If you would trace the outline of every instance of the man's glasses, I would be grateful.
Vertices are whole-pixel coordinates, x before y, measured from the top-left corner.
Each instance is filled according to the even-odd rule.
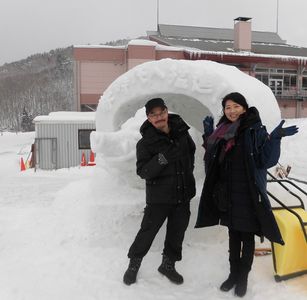
[[[162,110],[160,113],[149,113],[148,116],[149,117],[152,119],[157,119],[158,117],[162,117],[167,113],[167,109]]]

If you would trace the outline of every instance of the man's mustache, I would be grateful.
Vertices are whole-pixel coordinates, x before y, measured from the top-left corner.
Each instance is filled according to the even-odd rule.
[[[155,122],[157,124],[161,122],[165,122],[165,119],[161,119]]]

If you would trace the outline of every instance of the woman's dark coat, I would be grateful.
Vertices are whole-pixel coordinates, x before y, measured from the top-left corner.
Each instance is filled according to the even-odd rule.
[[[195,181],[193,173],[194,167],[194,163],[195,145],[188,131],[189,127],[182,119],[179,115],[169,114],[169,126],[171,130],[169,135],[157,129],[147,120],[143,124],[140,129],[142,136],[141,140],[137,144],[136,152],[137,160],[137,174],[142,178],[146,180],[146,203],[175,204],[191,200],[195,195]],[[159,160],[159,153],[163,154],[168,161],[166,164]]]
[[[255,209],[255,213],[259,223],[261,230],[260,234],[265,236],[268,239],[273,242],[284,244],[278,227],[273,214],[266,190],[267,182],[267,169],[275,165],[278,161],[280,154],[280,138],[271,139],[264,126],[262,124],[257,109],[252,107],[247,111],[247,116],[251,114],[257,115],[258,121],[252,123],[242,132],[245,152],[243,158],[245,161],[252,199]],[[215,205],[213,198],[213,189],[218,179],[218,158],[217,154],[220,150],[221,145],[223,141],[219,140],[210,150],[206,155],[206,175],[200,200],[197,219],[195,227],[198,228],[216,225],[220,223],[220,212]]]

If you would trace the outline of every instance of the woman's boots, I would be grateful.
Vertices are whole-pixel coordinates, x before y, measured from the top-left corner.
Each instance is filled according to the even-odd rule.
[[[220,287],[220,290],[227,292],[230,290],[236,285],[238,277],[237,274],[230,273],[228,278],[224,281]]]
[[[230,261],[230,273],[227,279],[222,284],[220,287],[220,290],[227,292],[233,288],[236,284],[238,279],[239,273],[239,269],[240,261],[238,260],[234,260],[236,261]]]
[[[229,291],[235,286],[235,295],[241,297],[242,297],[246,294],[248,281],[248,275],[251,269],[253,261],[255,245],[253,233],[233,231],[231,229],[229,232],[229,252],[230,272],[229,276],[226,281],[224,281],[219,289],[226,292]]]
[[[246,294],[248,281],[248,275],[249,271],[245,270],[241,269],[243,270],[240,270],[239,274],[235,288],[235,295],[242,297]]]
[[[220,290],[227,292],[231,290],[234,286],[235,288],[235,295],[242,297],[246,294],[247,289],[248,277],[249,270],[247,270],[243,267],[238,264],[239,268],[234,269],[236,268],[231,267],[231,271],[226,281],[224,281],[220,287]],[[235,269],[236,271],[233,270]]]

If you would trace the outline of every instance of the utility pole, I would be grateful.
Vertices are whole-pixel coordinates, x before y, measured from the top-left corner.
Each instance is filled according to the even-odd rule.
[[[157,32],[159,32],[159,0],[157,0]]]
[[[278,25],[279,17],[279,0],[277,0],[277,4],[276,15],[276,33],[278,33],[278,27],[279,23]]]

